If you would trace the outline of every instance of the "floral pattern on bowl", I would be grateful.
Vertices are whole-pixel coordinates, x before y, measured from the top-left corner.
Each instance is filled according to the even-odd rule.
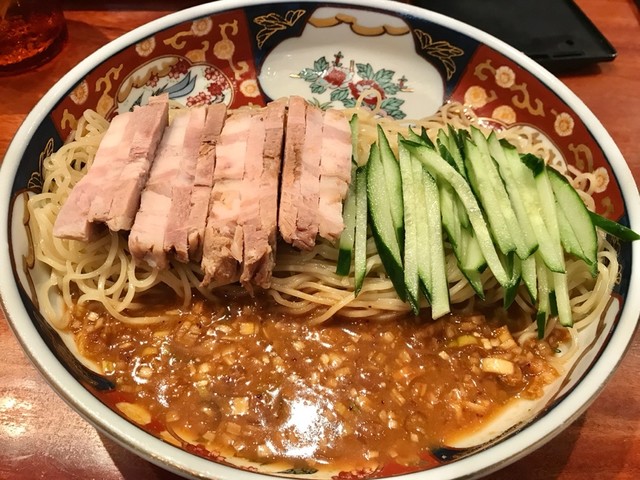
[[[282,95],[300,94],[321,107],[352,107],[363,88],[375,90],[382,100],[380,113],[398,119],[429,115],[448,99],[463,102],[486,122],[501,128],[526,127],[532,132],[545,132],[559,155],[553,161],[566,168],[565,161],[579,169],[596,172],[601,182],[592,186],[598,212],[625,222],[624,202],[618,181],[607,156],[590,129],[562,97],[552,92],[542,79],[518,62],[435,18],[383,9],[390,6],[380,2],[376,8],[361,4],[344,6],[310,2],[262,4],[226,10],[223,3],[209,8],[216,13],[201,15],[199,9],[185,20],[165,24],[151,35],[139,36],[103,61],[96,57],[68,90],[55,101],[26,147],[13,184],[10,237],[11,258],[14,276],[22,289],[22,301],[37,331],[71,375],[112,409],[124,398],[105,380],[78,362],[68,341],[65,345],[42,318],[34,285],[47,275],[33,261],[29,232],[24,229],[25,197],[41,188],[40,166],[43,158],[67,139],[85,109],[91,108],[108,118],[146,102],[149,96],[165,92],[173,99],[190,106],[221,102],[234,109],[244,105],[261,105]],[[296,470],[260,465],[206,451],[197,446],[186,444],[179,447],[199,457],[253,472],[309,478],[356,479],[377,478],[430,469],[455,462],[525,432],[533,421],[544,416],[564,399],[596,362],[617,325],[616,319],[624,305],[631,272],[624,268],[614,299],[601,321],[582,335],[586,350],[576,360],[562,386],[486,435],[459,447],[424,452],[421,464],[409,467],[392,464],[366,471]],[[201,475],[207,468],[198,462],[199,471],[184,469],[168,457],[165,463],[188,474]],[[620,246],[621,262],[628,264],[632,253],[629,246]],[[108,430],[107,421],[95,421]],[[149,429],[150,434],[161,437],[160,432]]]

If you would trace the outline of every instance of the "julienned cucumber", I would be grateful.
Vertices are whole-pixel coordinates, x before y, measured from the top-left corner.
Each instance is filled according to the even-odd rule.
[[[458,172],[430,147],[411,142],[405,141],[403,142],[410,151],[414,155],[421,161],[436,180],[448,182],[453,188],[465,207],[480,246],[481,251],[496,279],[503,287],[507,288],[511,286],[512,278],[506,271],[501,263],[478,202],[465,178],[461,176]]]
[[[404,271],[404,278],[407,294],[407,298],[411,306],[413,311],[417,314],[419,310],[419,275],[418,268],[419,264],[418,257],[418,231],[417,233],[418,216],[421,208],[416,202],[416,189],[421,186],[416,183],[422,180],[420,178],[415,180],[411,156],[408,150],[400,143],[398,156],[400,171],[402,182],[402,197],[404,205],[403,211],[404,215],[404,255],[403,259]]]
[[[565,177],[549,166],[547,170],[549,179],[556,201],[556,209],[558,213],[561,240],[566,251],[584,260],[591,268],[593,276],[597,275],[597,237],[594,224],[584,203],[577,192]]]
[[[430,302],[433,319],[450,312],[449,288],[446,270],[445,239],[454,252],[459,268],[480,297],[484,295],[481,274],[487,266],[503,289],[505,309],[514,301],[520,283],[524,284],[533,303],[537,304],[538,334],[543,336],[549,316],[557,316],[562,325],[570,326],[573,322],[565,264],[565,253],[583,260],[595,275],[598,271],[596,226],[627,241],[640,239],[636,232],[587,210],[579,195],[566,178],[533,155],[520,155],[512,145],[492,134],[485,138],[480,130],[439,132],[434,145],[423,128],[419,135],[410,130],[406,138],[399,137],[397,158],[382,128],[378,127],[378,139],[372,146],[367,164],[355,169],[345,209],[345,222],[350,233],[344,235],[345,250],[349,251],[349,268],[353,257],[357,292],[361,290],[366,272],[366,228],[370,226],[381,261],[399,297],[417,313],[422,305],[421,294]]]
[[[367,267],[367,243],[368,229],[367,166],[360,166],[356,169],[355,178],[356,185],[355,190],[356,195],[355,208],[356,210],[355,215],[356,219],[355,226],[354,251],[355,295],[358,295],[363,285]]]
[[[616,237],[624,241],[631,241],[640,240],[640,234],[621,224],[601,216],[595,212],[589,211],[590,217],[595,226]]]
[[[379,153],[384,172],[386,186],[388,195],[390,199],[399,199],[399,201],[393,201],[389,206],[396,231],[398,242],[401,246],[403,243],[403,232],[404,224],[403,220],[402,181],[398,162],[386,136],[382,127],[378,125],[378,141]]]
[[[378,145],[374,143],[371,147],[370,155],[367,165],[367,198],[371,229],[381,261],[399,297],[405,302],[407,296],[405,287],[401,248],[397,235],[396,225],[393,220],[392,211],[393,206],[402,203],[402,192],[401,188],[394,191],[388,188],[388,181]]]
[[[357,115],[353,115],[349,122],[352,141],[352,163],[351,180],[345,200],[343,208],[343,215],[344,229],[340,237],[339,244],[339,250],[337,263],[336,274],[345,276],[349,274],[351,267],[355,239],[356,217],[356,170],[358,166],[357,151],[358,153],[359,121]]]

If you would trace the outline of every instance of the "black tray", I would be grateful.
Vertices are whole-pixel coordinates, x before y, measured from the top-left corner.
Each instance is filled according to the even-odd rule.
[[[581,68],[594,63],[613,60],[617,52],[604,36],[572,0],[414,0],[410,3],[451,17],[463,21],[497,37],[518,49],[550,70],[558,72]]]

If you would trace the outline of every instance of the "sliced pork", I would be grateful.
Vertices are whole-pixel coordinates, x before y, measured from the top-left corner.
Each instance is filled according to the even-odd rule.
[[[343,230],[342,207],[351,177],[351,137],[349,125],[344,115],[338,110],[323,111],[297,96],[272,102],[262,109],[242,109],[227,117],[227,107],[221,104],[187,110],[176,115],[168,127],[168,99],[166,95],[150,99],[149,104],[114,118],[101,143],[89,172],[77,185],[62,208],[54,226],[54,235],[89,241],[100,223],[105,223],[112,231],[129,230],[128,245],[135,262],[159,269],[167,268],[171,256],[183,262],[200,261],[203,273],[202,285],[221,285],[237,281],[250,291],[271,286],[278,230],[283,240],[302,250],[313,249],[318,235],[334,242]]]
[[[191,260],[200,261],[202,254],[202,245],[209,208],[209,203],[213,182],[215,163],[216,146],[226,119],[227,109],[225,104],[215,104],[207,107],[206,118],[200,141],[195,178],[190,200],[190,210],[187,225],[187,235],[188,255]]]
[[[254,284],[264,288],[269,288],[271,283],[271,274],[275,261],[275,251],[276,245],[278,181],[279,177],[286,105],[284,101],[270,103],[260,114],[252,116],[252,123],[247,146],[241,204],[241,222],[243,229],[244,250],[242,271],[240,281],[251,292]]]
[[[133,224],[136,213],[139,207],[142,190],[146,182],[154,155],[168,121],[168,95],[157,97],[152,97],[147,105],[135,109],[131,129],[132,135],[128,152],[128,157],[124,163],[118,161],[110,166],[115,171],[106,177],[98,194],[90,209],[90,220],[103,222],[107,224],[112,231],[129,230]]]
[[[91,166],[86,174],[74,187],[59,212],[54,225],[53,233],[55,237],[86,241],[94,239],[99,227],[90,220],[90,207],[96,195],[103,185],[107,176],[116,168],[113,164],[123,162],[128,158],[129,144],[127,138],[132,138],[132,128],[131,124],[134,113],[128,112],[116,116],[111,122],[100,143]]]
[[[137,262],[144,262],[153,268],[163,269],[167,267],[168,261],[164,245],[165,233],[169,219],[168,214],[171,208],[173,180],[179,175],[183,144],[189,124],[190,115],[186,112],[174,117],[170,125],[166,129],[160,144],[145,187],[142,193],[140,207],[131,230],[128,241],[130,252]]]
[[[337,240],[344,228],[342,213],[343,202],[346,196],[351,178],[352,141],[349,123],[343,113],[334,109],[329,109],[324,113],[322,137],[322,149],[320,169],[320,183],[318,216],[319,224],[319,235],[324,238],[333,241]]]
[[[191,207],[191,198],[195,180],[202,133],[204,128],[207,111],[205,108],[193,108],[188,111],[189,119],[182,146],[179,171],[174,180],[171,191],[171,205],[168,211],[168,218],[164,241],[164,249],[169,252],[174,252],[177,259],[183,262],[188,262],[189,258],[188,251],[188,223]]]
[[[243,257],[243,232],[240,223],[240,216],[245,160],[250,129],[252,125],[252,113],[248,111],[240,111],[226,120],[216,147],[216,156],[214,174],[214,183],[211,196],[207,221],[204,234],[203,253],[201,264],[204,275],[202,285],[231,283],[239,278],[240,267]]]
[[[311,250],[314,246],[318,232],[319,220],[318,210],[319,206],[320,180],[320,167],[322,151],[323,117],[322,109],[308,105],[306,112],[306,125],[302,156],[302,170],[300,178],[300,202],[298,206],[296,225],[296,233],[292,242],[293,246],[305,250]]]
[[[251,234],[246,233],[249,228],[245,228],[245,245],[244,262],[241,282],[246,285],[254,284],[265,289],[271,286],[272,271],[275,264],[275,257],[277,241],[278,194],[282,157],[282,153],[284,138],[284,130],[287,108],[287,100],[281,100],[268,103],[264,113],[264,125],[265,129],[264,144],[262,159],[262,171],[259,181],[260,196],[258,213],[260,221],[260,228],[259,243],[247,241],[247,237],[251,238]]]

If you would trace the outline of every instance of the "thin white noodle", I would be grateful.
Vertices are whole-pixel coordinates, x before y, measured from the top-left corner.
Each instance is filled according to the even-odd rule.
[[[38,285],[43,311],[57,327],[64,329],[66,320],[60,317],[51,301],[60,291],[67,308],[76,303],[98,302],[114,317],[126,323],[145,324],[161,321],[165,317],[144,315],[145,302],[139,299],[162,284],[182,299],[182,308],[188,308],[194,292],[211,301],[218,299],[215,288],[206,289],[200,285],[202,274],[199,264],[172,262],[170,268],[159,272],[133,263],[123,236],[108,232],[91,244],[53,238],[52,230],[56,215],[71,190],[90,166],[108,122],[95,112],[86,110],[71,141],[43,161],[43,190],[29,199],[30,227],[33,234],[36,259],[51,268],[51,279]],[[283,308],[295,315],[313,315],[311,323],[321,323],[336,315],[351,318],[391,319],[409,312],[409,306],[398,298],[377,254],[373,238],[367,240],[367,273],[362,292],[355,298],[353,272],[344,278],[335,274],[337,247],[321,240],[311,252],[300,253],[288,247],[279,249],[271,288],[267,293]],[[397,134],[406,132],[407,128],[424,129],[434,139],[439,129],[447,125],[466,129],[474,125],[488,132],[485,122],[460,103],[447,103],[430,118],[398,120],[376,116],[380,111],[381,97],[375,90],[369,90],[358,99],[356,108],[345,110],[347,117],[357,113],[360,121],[358,158],[365,163],[371,145],[377,138],[377,125],[381,125],[387,133],[393,148],[397,149]],[[572,310],[578,329],[597,320],[605,309],[619,269],[615,248],[601,236],[598,260],[598,278],[594,281],[582,262],[567,258],[567,271]],[[593,207],[592,193],[601,187],[602,179],[591,172],[580,172],[561,161],[537,132],[517,126],[496,131],[499,137],[509,140],[523,152],[535,153],[564,172],[588,206]],[[454,256],[447,246],[447,266],[451,303],[466,311],[473,311],[476,294],[458,268]],[[482,275],[487,303],[501,302],[503,292],[488,270]],[[525,289],[521,288],[514,301],[524,313],[533,316],[534,308]],[[520,344],[537,336],[536,324],[532,321],[517,337]],[[365,97],[369,99],[376,96],[374,109],[363,107]]]

